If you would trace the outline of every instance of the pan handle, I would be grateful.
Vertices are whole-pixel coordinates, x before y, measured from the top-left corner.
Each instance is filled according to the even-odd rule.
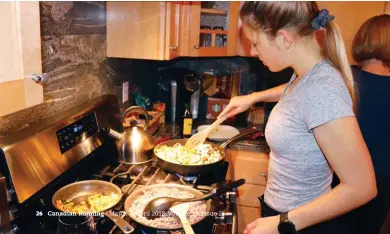
[[[239,180],[229,183],[222,185],[215,189],[210,193],[200,197],[193,198],[186,200],[186,202],[199,201],[203,200],[207,200],[216,196],[218,196],[231,190],[237,188],[242,185],[245,184],[245,179],[239,179]]]
[[[247,135],[249,135],[257,132],[261,132],[261,129],[252,129],[245,132],[241,133],[233,137],[220,145],[220,147],[224,149],[227,145],[236,140]]]
[[[126,221],[122,218],[116,215],[111,214],[108,210],[107,212],[104,213],[107,217],[113,221],[123,232],[123,233],[128,234],[133,232],[134,230],[134,228]]]

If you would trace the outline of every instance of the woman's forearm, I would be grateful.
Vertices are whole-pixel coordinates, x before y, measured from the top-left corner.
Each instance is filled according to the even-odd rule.
[[[258,92],[255,92],[250,95],[252,99],[252,104],[258,102],[278,102],[283,92],[287,85],[287,83],[286,83],[279,86],[262,91]]]
[[[345,184],[341,183],[336,187],[332,190],[315,200],[305,205],[291,211],[288,213],[289,220],[295,224],[297,231],[301,230],[310,226],[326,221],[344,214],[365,203],[367,199],[362,198],[358,196],[356,190],[349,186]]]

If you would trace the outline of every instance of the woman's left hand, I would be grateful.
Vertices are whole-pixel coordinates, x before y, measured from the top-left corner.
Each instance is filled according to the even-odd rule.
[[[244,234],[277,234],[279,233],[278,229],[279,221],[280,220],[279,216],[270,216],[272,217],[259,218],[257,219],[253,222],[247,225],[245,231],[244,229]]]

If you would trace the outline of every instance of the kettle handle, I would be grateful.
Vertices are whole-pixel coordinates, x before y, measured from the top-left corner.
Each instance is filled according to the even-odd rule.
[[[145,125],[144,130],[147,130],[149,126],[149,118],[148,118],[149,116],[146,110],[143,108],[139,106],[134,106],[130,107],[124,111],[121,117],[121,124],[123,124],[124,119],[127,113],[132,112],[136,110],[138,110],[142,112],[146,118],[145,119]]]

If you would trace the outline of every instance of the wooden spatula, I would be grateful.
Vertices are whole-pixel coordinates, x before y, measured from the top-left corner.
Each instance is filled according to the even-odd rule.
[[[187,218],[187,213],[189,209],[189,204],[187,203],[182,203],[171,207],[170,210],[172,212],[176,214],[179,218],[182,224],[182,226],[186,234],[194,234],[194,232],[188,219]]]
[[[194,149],[200,145],[203,144],[206,139],[211,132],[224,121],[226,120],[227,116],[228,115],[225,115],[218,119],[206,129],[190,137],[187,141],[185,145],[185,147],[190,149]]]

